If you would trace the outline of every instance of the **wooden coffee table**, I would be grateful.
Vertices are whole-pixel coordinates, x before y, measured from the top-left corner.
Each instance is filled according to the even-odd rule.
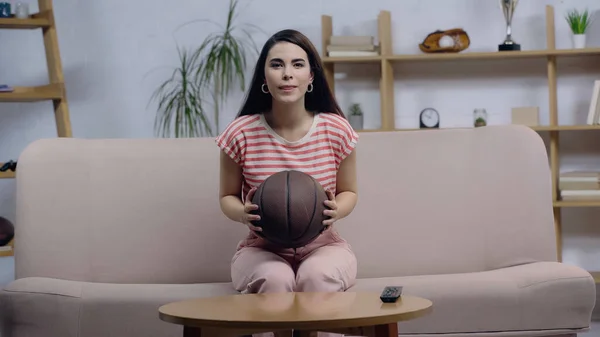
[[[395,303],[383,303],[379,298],[380,293],[372,292],[343,292],[323,293],[299,292],[290,293],[244,294],[196,299],[170,303],[159,308],[159,316],[161,320],[183,326],[183,337],[236,337],[263,332],[296,330],[303,336],[309,336],[311,332],[319,331],[340,333],[355,336],[387,337],[398,336],[397,322],[413,319],[429,313],[432,309],[432,302],[426,299],[410,296],[403,296]]]

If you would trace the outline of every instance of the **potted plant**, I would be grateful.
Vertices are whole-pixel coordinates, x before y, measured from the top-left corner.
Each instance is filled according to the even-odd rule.
[[[356,103],[355,103],[350,106],[350,112],[349,121],[354,130],[362,130],[364,121],[363,114],[360,104]]]
[[[179,55],[179,66],[175,68],[171,76],[160,85],[152,95],[152,99],[158,101],[158,110],[155,121],[155,130],[157,135],[181,137],[213,136],[219,132],[219,117],[220,107],[237,82],[241,91],[245,91],[246,85],[245,72],[250,50],[258,55],[258,49],[254,43],[248,30],[242,27],[251,25],[242,25],[236,22],[238,0],[230,0],[225,24],[219,24],[209,20],[200,20],[212,23],[223,29],[219,32],[209,34],[198,47],[190,51],[177,47]],[[211,124],[210,120],[209,109],[213,112]]]
[[[154,125],[155,131],[158,136],[168,137],[171,135],[177,138],[182,137],[192,137],[209,135],[213,135],[213,129],[207,115],[207,109],[202,90],[198,86],[194,79],[193,73],[195,66],[187,50],[177,47],[180,65],[174,69],[172,75],[159,86],[152,95],[152,99],[158,100],[158,111],[156,116]]]
[[[566,16],[566,20],[569,25],[572,33],[573,44],[573,48],[577,49],[586,48],[586,37],[587,29],[591,23],[592,19],[587,9],[581,13],[578,10],[574,9],[568,12]]]
[[[486,109],[475,109],[474,112],[474,127],[479,127],[486,126],[487,124],[487,113]]]

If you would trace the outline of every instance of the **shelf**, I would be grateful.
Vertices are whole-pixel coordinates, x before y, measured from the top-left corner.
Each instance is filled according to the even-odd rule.
[[[9,171],[1,172],[0,173],[0,179],[6,179],[15,178],[15,171],[7,170]],[[0,162],[0,167],[5,166],[3,165],[5,164]]]
[[[395,55],[388,57],[389,60],[394,61],[429,61],[452,60],[482,60],[505,59],[543,58],[548,56],[548,51],[520,51],[518,52],[469,52],[453,53],[419,54]]]
[[[600,55],[600,48],[594,47],[595,48],[573,49],[561,49],[551,50],[547,51],[547,56],[567,57],[582,56],[593,56]]]
[[[14,256],[14,238],[5,246],[1,246],[0,249],[0,257],[7,257]]]
[[[596,130],[600,130],[600,125],[560,125],[556,126],[531,126],[530,128],[535,131],[541,132],[550,131],[575,131]],[[393,131],[428,131],[441,130],[464,129],[471,129],[475,127],[457,127],[455,128],[426,129],[412,128],[406,128],[390,130],[378,129],[367,129],[357,131],[360,133],[378,132]]]
[[[45,12],[32,15],[31,18],[25,19],[21,19],[13,17],[9,18],[0,18],[0,29],[31,29],[46,28],[51,26],[51,22],[49,18],[50,14]]]
[[[442,60],[483,60],[506,59],[546,58],[552,56],[558,57],[594,55],[600,55],[600,48],[588,48],[584,49],[567,49],[545,50],[518,51],[506,52],[467,52],[455,53],[433,54],[398,55],[394,55],[386,58],[392,61],[424,61],[433,60],[437,61]]]
[[[388,60],[392,62],[417,61],[437,61],[446,60],[450,61],[467,60],[521,59],[534,58],[547,58],[551,56],[560,57],[589,56],[600,55],[600,48],[586,48],[584,49],[566,49],[540,50],[501,52],[462,52],[458,53],[402,54],[386,56],[352,57],[324,57],[322,62],[329,63],[352,63],[357,62],[361,63],[370,62],[379,62],[383,60]]]
[[[324,57],[323,60],[324,63],[376,63],[380,62],[385,58],[381,56],[362,56],[358,57]]]
[[[600,130],[600,125],[588,125],[585,124],[581,125],[570,125],[548,126],[539,126],[531,127],[533,130],[538,131],[575,131],[596,130]]]
[[[0,257],[9,257],[14,256],[14,238],[5,246],[0,247]]]
[[[554,207],[564,208],[567,207],[600,207],[600,200],[590,200],[586,201],[584,200],[570,201],[566,201],[560,200],[553,203]]]
[[[38,101],[62,99],[64,96],[64,86],[61,84],[49,84],[49,85],[30,87],[15,87],[13,92],[0,92],[0,102],[34,102]]]
[[[8,171],[4,172],[0,172],[0,179],[11,179],[15,178],[15,174],[16,172],[11,171]],[[2,164],[1,162],[0,165]]]

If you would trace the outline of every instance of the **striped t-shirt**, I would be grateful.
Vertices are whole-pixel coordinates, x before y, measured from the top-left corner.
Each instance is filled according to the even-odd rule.
[[[267,123],[263,114],[241,116],[230,123],[226,128],[216,139],[217,145],[237,163],[242,167],[242,196],[242,201],[252,187],[257,187],[269,176],[283,170],[295,170],[304,172],[315,178],[322,186],[335,194],[337,171],[341,162],[352,152],[358,142],[358,136],[346,119],[336,114],[330,113],[320,113],[315,115],[313,123],[307,134],[298,141],[288,141],[277,134]]]

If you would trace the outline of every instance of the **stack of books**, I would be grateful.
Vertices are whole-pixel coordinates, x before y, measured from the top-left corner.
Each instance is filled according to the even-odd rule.
[[[561,173],[559,179],[559,187],[562,200],[569,201],[600,201],[600,171],[574,171]]]
[[[373,36],[331,36],[329,45],[327,47],[327,52],[329,57],[353,57],[376,56],[380,55],[379,46],[375,45]]]

